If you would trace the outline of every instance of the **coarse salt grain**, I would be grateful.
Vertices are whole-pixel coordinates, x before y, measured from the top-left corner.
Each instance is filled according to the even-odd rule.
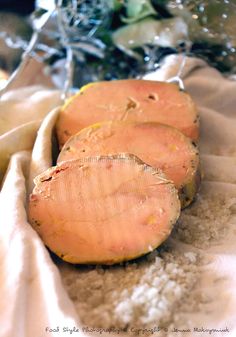
[[[116,327],[121,328],[140,326],[148,327],[168,325],[173,326],[174,322],[181,323],[181,310],[189,312],[202,309],[209,299],[206,295],[191,292],[199,278],[198,265],[201,256],[191,250],[183,253],[167,243],[146,256],[134,262],[125,263],[119,266],[102,268],[86,269],[81,269],[65,264],[61,268],[63,281],[68,292],[75,304],[78,315],[84,325],[106,328]],[[191,207],[183,211],[180,220],[171,235],[174,240],[192,245],[192,247],[203,248],[213,245],[223,239],[226,232],[225,225],[234,211],[234,202],[230,199],[225,199],[218,194],[216,198],[210,194],[202,193]],[[187,326],[187,322],[183,323]]]

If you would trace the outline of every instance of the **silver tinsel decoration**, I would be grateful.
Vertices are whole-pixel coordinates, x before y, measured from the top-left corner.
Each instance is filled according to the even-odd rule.
[[[185,55],[194,55],[203,58],[223,71],[234,72],[236,61],[236,2],[227,0],[211,0],[207,1],[179,0],[171,1],[152,0],[126,0],[122,1],[114,0],[37,0],[37,10],[32,15],[33,33],[29,44],[23,39],[10,35],[5,31],[0,32],[0,36],[10,48],[21,48],[23,51],[21,64],[11,76],[7,86],[3,88],[0,94],[9,89],[12,83],[22,72],[27,65],[31,57],[37,58],[40,62],[46,62],[52,71],[63,64],[63,68],[66,69],[66,79],[63,83],[62,91],[64,98],[70,89],[75,85],[79,86],[89,81],[127,77],[132,77],[159,67],[161,58],[170,53],[182,53],[183,61],[175,78],[182,87],[181,74],[185,59]],[[137,29],[148,24],[156,28],[156,35],[141,40],[140,45],[138,40],[134,43],[133,37],[138,37]],[[171,32],[172,22],[180,28],[186,26],[187,34],[182,34],[181,40],[174,40]],[[131,39],[128,43],[123,39],[131,35]],[[43,56],[39,56],[38,51],[43,51]],[[170,21],[170,28],[165,25]],[[181,25],[175,19],[179,18]]]

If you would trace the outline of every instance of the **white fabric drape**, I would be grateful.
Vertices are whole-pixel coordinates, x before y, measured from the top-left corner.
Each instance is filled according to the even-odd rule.
[[[56,107],[60,104],[60,96],[58,92],[38,87],[28,87],[5,94],[0,104],[0,180],[5,175],[0,196],[0,337],[24,337],[63,336],[67,334],[46,331],[47,327],[56,329],[59,325],[67,327],[79,327],[80,323],[73,304],[63,286],[60,275],[60,270],[54,264],[47,250],[27,221],[27,189],[32,190],[34,177],[52,165],[51,154],[51,134],[59,111]],[[236,224],[236,82],[223,77],[219,72],[208,66],[201,60],[188,58],[182,75],[186,90],[190,93],[197,104],[201,119],[201,134],[200,147],[204,179],[201,193],[208,190],[223,194],[232,201],[232,215],[225,225],[226,233],[223,242],[211,245],[202,252],[211,260],[210,264],[199,266],[200,281],[198,287],[207,291],[214,299],[209,305],[208,315],[200,311],[195,313],[185,313],[186,317],[193,325],[219,328],[228,327],[230,332],[211,334],[215,336],[236,336]],[[182,56],[171,56],[166,58],[163,67],[155,73],[147,75],[145,79],[166,80],[177,74]],[[206,333],[192,333],[183,336],[206,336]],[[222,281],[215,283],[211,280],[217,274]],[[76,336],[83,336],[82,332],[76,334]]]

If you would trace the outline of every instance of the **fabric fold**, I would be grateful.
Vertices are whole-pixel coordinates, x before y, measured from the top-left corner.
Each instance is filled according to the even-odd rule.
[[[45,336],[47,327],[55,328],[60,324],[65,324],[65,326],[77,326],[75,310],[62,285],[58,269],[56,268],[43,244],[36,233],[27,222],[26,205],[26,201],[25,176],[28,170],[30,158],[30,153],[26,152],[21,152],[12,156],[7,175],[1,191],[0,200],[0,210],[1,218],[0,222],[1,258],[1,291],[0,310],[1,314],[0,319],[0,336],[6,337],[39,336]],[[55,336],[52,332],[49,336]]]
[[[74,335],[83,336],[82,326],[91,327],[92,335],[96,335],[96,327],[104,329],[102,334],[112,336],[112,328],[120,329],[120,337],[125,330],[131,333],[138,329],[153,328],[159,326],[164,327],[157,336],[164,337],[181,336],[174,332],[174,328],[190,330],[183,335],[187,337],[197,336],[204,337],[210,334],[215,337],[225,336],[234,337],[236,333],[235,316],[236,301],[235,280],[236,260],[235,233],[236,215],[236,176],[235,169],[236,147],[236,82],[227,78],[201,60],[192,58],[186,58],[181,77],[184,82],[185,90],[191,94],[197,105],[201,119],[201,133],[200,148],[204,178],[200,192],[194,204],[182,212],[181,217],[170,238],[161,248],[140,261],[113,268],[81,268],[61,262],[55,263],[40,239],[27,220],[27,185],[32,191],[34,178],[52,165],[52,138],[56,121],[59,111],[56,107],[61,103],[58,93],[38,87],[25,88],[5,94],[0,104],[0,121],[6,119],[0,127],[0,160],[5,165],[0,166],[2,177],[10,159],[0,195],[0,282],[1,286],[0,301],[0,337],[30,337],[65,336],[69,334],[63,333],[62,327],[75,327],[81,330]],[[158,71],[148,74],[144,79],[161,80],[165,81],[175,77],[183,60],[183,55],[175,55],[166,57],[162,66]],[[110,328],[110,333],[103,332]],[[6,114],[8,107],[11,112]]]

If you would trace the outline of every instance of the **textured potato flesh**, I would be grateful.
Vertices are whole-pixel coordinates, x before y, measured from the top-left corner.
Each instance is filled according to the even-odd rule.
[[[57,126],[57,133],[60,145],[61,146],[67,141],[69,137],[75,134],[84,128],[94,123],[112,120],[135,121],[147,122],[154,121],[173,126],[180,130],[187,136],[196,141],[198,137],[199,128],[196,108],[191,98],[187,93],[180,91],[177,85],[163,82],[140,80],[119,80],[108,82],[98,82],[88,86],[78,94],[74,96],[62,107]]]
[[[132,153],[137,156],[146,163],[156,168],[160,168],[165,173],[168,178],[174,182],[175,186],[179,189],[193,180],[198,171],[199,161],[198,151],[189,138],[186,137],[176,129],[159,123],[144,123],[110,122],[106,122],[86,128],[70,138],[64,146],[58,158],[58,162],[89,156],[114,154],[122,152]]]
[[[94,158],[64,162],[49,170],[44,174],[38,177],[35,188],[30,198],[29,209],[29,217],[32,224],[49,248],[68,262],[77,263],[106,263],[110,264],[140,256],[152,250],[163,242],[169,235],[173,226],[179,215],[180,203],[175,189],[172,183],[165,179],[158,171],[140,163],[132,157],[126,156],[122,158]]]

